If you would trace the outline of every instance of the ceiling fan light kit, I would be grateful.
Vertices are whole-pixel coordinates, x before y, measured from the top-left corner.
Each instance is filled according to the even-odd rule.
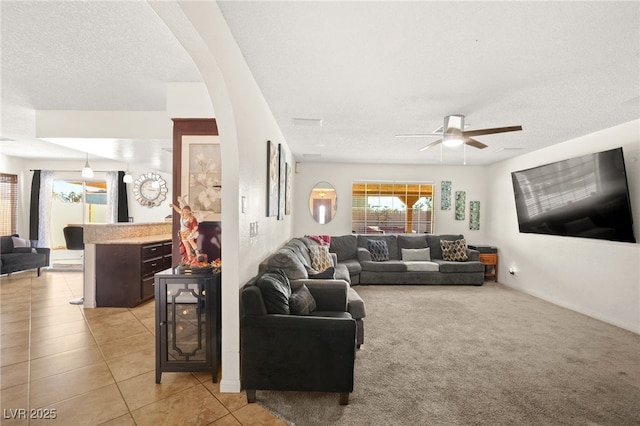
[[[466,131],[464,121],[465,115],[449,115],[444,118],[444,125],[441,132],[435,132],[427,134],[400,134],[395,137],[422,137],[441,136],[441,138],[419,149],[419,151],[424,151],[436,145],[441,144],[449,148],[457,147],[463,144],[479,149],[483,149],[488,146],[472,138],[473,136],[518,131],[522,130],[522,126],[513,126],[472,130]]]

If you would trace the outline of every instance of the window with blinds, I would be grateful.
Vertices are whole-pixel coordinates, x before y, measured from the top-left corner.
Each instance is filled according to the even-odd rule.
[[[433,233],[433,203],[434,185],[430,183],[365,182],[354,182],[352,186],[352,230],[356,233]]]
[[[10,235],[16,233],[17,200],[17,175],[0,173],[0,235]]]

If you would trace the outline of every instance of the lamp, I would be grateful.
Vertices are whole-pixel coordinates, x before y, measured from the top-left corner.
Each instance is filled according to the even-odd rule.
[[[92,178],[94,175],[94,173],[89,164],[88,159],[88,153],[87,153],[85,166],[84,167],[82,170],[81,174],[83,178]]]
[[[127,169],[125,174],[123,177],[123,182],[126,183],[131,183],[133,182],[133,178],[129,171],[128,167],[128,163],[127,165]]]
[[[463,144],[463,140],[461,136],[460,135],[452,134],[444,134],[443,137],[442,144],[447,147],[455,147],[459,146]]]

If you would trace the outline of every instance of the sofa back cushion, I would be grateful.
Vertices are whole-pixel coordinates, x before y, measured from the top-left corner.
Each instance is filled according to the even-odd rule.
[[[0,253],[10,253],[12,252],[14,247],[13,242],[12,236],[4,236],[0,237]]]
[[[357,236],[358,246],[363,248],[368,249],[368,240],[382,240],[386,242],[388,250],[389,256],[389,260],[400,260],[398,246],[398,241],[396,235],[385,235],[387,234],[377,235],[361,234]]]
[[[450,241],[455,241],[463,238],[463,235],[457,234],[459,235],[442,234],[444,235],[435,235],[427,234],[426,238],[432,259],[443,259],[442,251],[440,242],[443,240]]]
[[[339,262],[343,261],[357,258],[357,239],[356,235],[350,235],[336,236],[332,236],[329,251],[335,253]]]
[[[427,238],[426,234],[402,234],[397,236],[398,241],[399,259],[402,259],[402,249],[422,249],[428,247],[427,242]]]
[[[271,256],[268,261],[268,267],[272,269],[282,269],[289,279],[294,280],[308,278],[307,270],[292,249],[288,247],[283,247]]]
[[[289,300],[292,293],[290,283],[284,271],[280,270],[267,270],[257,277],[255,284],[261,291],[262,296],[267,313],[272,314],[290,314]]]

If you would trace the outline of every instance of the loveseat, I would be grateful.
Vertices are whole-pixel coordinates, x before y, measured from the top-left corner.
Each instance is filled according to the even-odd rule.
[[[479,260],[479,251],[468,248],[463,235],[403,234],[352,234],[340,236],[331,236],[329,251],[336,254],[338,267],[342,266],[348,270],[351,284],[447,284],[482,285],[484,281],[484,266]],[[446,252],[443,256],[443,244]],[[376,252],[376,248],[380,249],[381,253]]]
[[[50,248],[41,248],[35,247],[35,241],[22,239],[16,234],[12,235],[0,237],[0,274],[7,274],[37,268],[37,275],[40,276],[41,268],[49,266],[50,252]]]
[[[326,259],[325,264],[317,265],[318,258],[322,258],[322,254],[326,252],[327,247],[310,238],[304,237],[300,238],[293,238],[284,245],[261,262],[258,271],[263,272],[270,269],[282,269],[290,281],[293,288],[303,284],[314,285],[331,284],[337,281],[347,285],[348,311],[357,324],[357,347],[364,343],[364,327],[363,320],[366,315],[366,308],[363,300],[350,285],[350,274],[346,265],[339,263],[335,253],[329,253],[330,259]]]

